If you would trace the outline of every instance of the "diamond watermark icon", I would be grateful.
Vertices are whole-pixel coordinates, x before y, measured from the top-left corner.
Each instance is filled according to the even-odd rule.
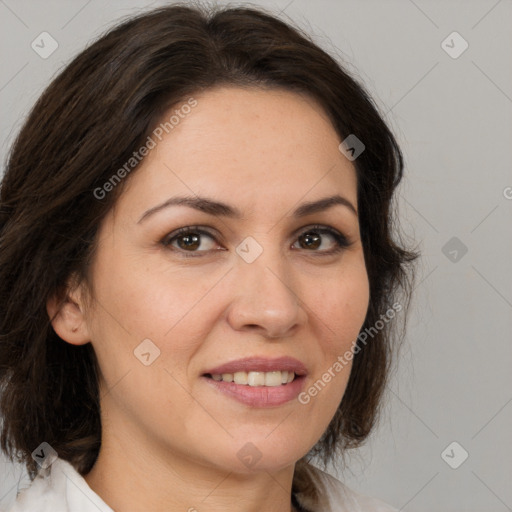
[[[454,236],[443,246],[441,250],[446,257],[451,261],[455,263],[459,262],[462,257],[468,252],[468,248],[458,237]]]
[[[453,469],[457,469],[465,462],[469,455],[467,451],[458,442],[454,441],[446,447],[441,454],[441,458]]]
[[[253,237],[248,236],[237,246],[236,250],[237,254],[243,258],[247,263],[251,263],[259,257],[263,251],[263,249]]]
[[[349,134],[340,144],[338,148],[345,156],[349,161],[353,161],[357,159],[365,149],[365,146],[361,140],[354,134]]]
[[[239,459],[246,467],[251,468],[255,466],[258,461],[262,458],[262,453],[252,442],[248,442],[237,452],[237,456]]]
[[[466,51],[469,46],[468,42],[461,36],[462,35],[455,31],[450,34],[443,40],[441,44],[441,48],[453,59],[457,59]]]
[[[31,47],[41,58],[46,59],[52,55],[57,49],[59,45],[57,41],[47,32],[43,31],[31,42]]]
[[[46,469],[57,459],[58,455],[56,451],[47,442],[43,442],[32,452],[31,456],[35,460],[39,467]]]
[[[160,355],[160,349],[149,339],[144,339],[134,350],[134,355],[146,366],[151,365]]]

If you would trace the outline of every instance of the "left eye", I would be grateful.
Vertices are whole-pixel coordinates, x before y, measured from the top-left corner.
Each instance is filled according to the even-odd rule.
[[[305,230],[299,235],[296,243],[300,243],[303,249],[324,254],[332,254],[340,251],[350,245],[347,239],[344,235],[333,229],[322,226],[312,226]],[[203,252],[207,252],[213,249],[213,247],[201,250],[196,250],[201,246],[203,236],[215,242],[215,236],[202,228],[190,226],[181,228],[165,237],[161,242],[165,247],[182,252],[190,253],[183,256],[196,256],[192,253]],[[324,238],[326,234],[334,241],[332,249],[315,250],[321,248],[324,244]],[[178,246],[173,245],[175,241]]]
[[[326,254],[330,254],[338,252],[344,248],[348,247],[350,244],[345,236],[334,230],[329,228],[318,226],[314,226],[302,232],[297,241],[302,243],[308,248],[318,249],[322,244],[322,239],[324,235],[328,235],[334,242],[334,248],[315,252],[320,252]]]

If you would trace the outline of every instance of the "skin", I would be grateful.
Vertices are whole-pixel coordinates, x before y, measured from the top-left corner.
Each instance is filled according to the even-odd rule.
[[[317,381],[352,344],[361,329],[368,308],[369,288],[357,215],[341,204],[303,218],[292,218],[291,211],[299,205],[338,193],[357,207],[357,181],[354,167],[337,148],[341,141],[322,109],[311,98],[287,91],[251,88],[219,87],[194,96],[199,104],[154,148],[128,180],[126,189],[100,226],[98,247],[91,270],[94,297],[88,305],[84,285],[69,290],[69,300],[59,310],[54,300],[48,302],[49,315],[58,314],[51,324],[62,339],[74,345],[92,343],[100,364],[102,444],[96,464],[84,480],[117,512],[140,510],[279,512],[291,510],[291,489],[295,463],[308,452],[325,431],[344,394],[351,366],[350,362],[306,406],[295,399],[280,406],[261,408],[244,405],[210,387],[200,376],[210,368],[241,357],[289,355],[302,361],[308,369],[304,390]],[[208,196],[241,209],[243,220],[210,215],[185,206],[171,206],[137,223],[145,211],[176,195]],[[197,225],[207,227],[215,236],[201,235],[200,246],[191,250],[200,256],[187,258],[183,240],[173,239],[174,251],[160,242],[178,228]],[[336,254],[325,254],[337,244],[329,234],[321,234],[321,245],[311,248],[301,240],[312,224],[330,227],[344,234],[351,244]],[[134,355],[135,348],[147,337],[159,348],[161,355],[146,367]],[[264,250],[250,265],[237,254],[236,247],[250,235]],[[262,453],[256,466],[246,468],[236,454],[249,441]]]

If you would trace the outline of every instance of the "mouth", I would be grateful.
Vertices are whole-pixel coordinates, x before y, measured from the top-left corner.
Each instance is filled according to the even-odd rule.
[[[224,395],[246,405],[253,407],[268,407],[282,405],[296,398],[302,390],[308,372],[305,366],[296,359],[288,357],[269,359],[262,357],[253,357],[235,361],[210,369],[201,376],[210,387]]]
[[[204,376],[219,382],[233,382],[239,385],[242,385],[256,387],[274,387],[288,384],[294,381],[297,377],[294,371],[281,370],[276,371],[265,372],[255,371],[240,371],[233,373],[226,373],[204,374]]]

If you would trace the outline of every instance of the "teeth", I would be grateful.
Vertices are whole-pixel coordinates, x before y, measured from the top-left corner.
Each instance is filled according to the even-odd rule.
[[[267,372],[263,375],[265,375],[265,386],[280,386],[281,384],[282,376],[281,371],[275,371],[273,372]]]
[[[252,371],[248,372],[240,371],[233,373],[215,374],[211,375],[212,379],[216,381],[233,382],[237,384],[253,386],[262,386],[273,387],[278,386],[292,382],[296,375],[291,371],[280,371],[262,372]]]
[[[237,384],[241,384],[246,385],[248,382],[248,374],[245,372],[235,372],[234,375],[234,382]]]
[[[263,372],[248,372],[247,377],[248,382],[247,382],[249,386],[264,386],[265,384],[265,373]]]

